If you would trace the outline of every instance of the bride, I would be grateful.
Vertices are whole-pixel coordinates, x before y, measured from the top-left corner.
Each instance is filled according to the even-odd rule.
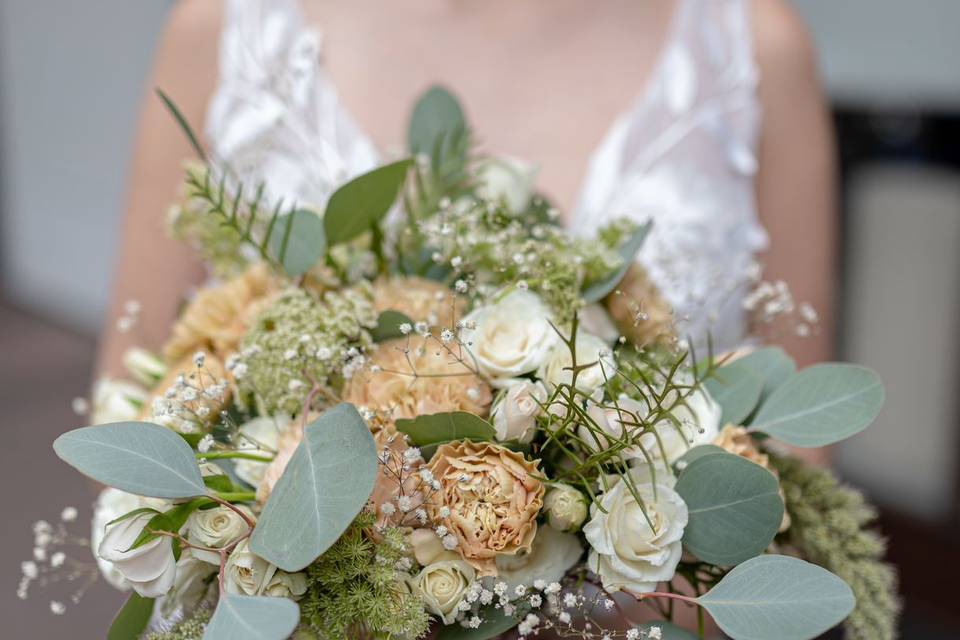
[[[588,234],[608,218],[626,215],[656,223],[640,258],[673,305],[686,333],[711,332],[720,348],[733,348],[749,333],[741,283],[758,251],[768,279],[787,280],[798,300],[811,302],[821,315],[819,333],[802,341],[783,335],[778,339],[802,365],[829,356],[834,238],[832,139],[808,37],[786,0],[636,0],[521,2],[510,0],[413,0],[406,2],[303,0],[180,0],[159,45],[150,84],[170,94],[193,123],[203,123],[211,154],[254,183],[266,177],[286,197],[320,206],[337,184],[376,165],[378,156],[398,147],[408,104],[431,83],[445,84],[461,98],[485,150],[535,159],[542,167],[538,181],[577,233]],[[151,91],[146,100],[131,171],[129,201],[109,321],[101,351],[101,370],[118,374],[121,353],[134,341],[158,348],[174,318],[184,286],[204,278],[186,246],[167,240],[162,230],[164,205],[172,199],[190,148]],[[126,301],[145,294],[143,319],[133,336],[111,330]]]

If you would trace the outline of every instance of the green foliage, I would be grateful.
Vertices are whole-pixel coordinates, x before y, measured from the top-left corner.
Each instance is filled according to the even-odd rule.
[[[412,443],[418,446],[429,446],[457,440],[489,441],[494,439],[495,429],[485,420],[469,412],[458,411],[454,412],[422,415],[412,419],[400,419],[396,421],[397,430],[408,435]]]
[[[406,323],[412,327],[415,322],[402,313],[394,310],[387,310],[379,314],[376,326],[371,332],[373,340],[378,343],[395,338],[402,337],[404,334],[399,330],[400,325]]]
[[[449,172],[463,167],[469,145],[469,131],[462,108],[454,96],[441,86],[432,86],[420,97],[415,105],[410,119],[408,131],[408,149],[413,154],[424,154],[430,157],[431,167],[438,172]]]
[[[328,293],[321,298],[303,289],[289,289],[283,293],[257,316],[241,345],[241,356],[248,372],[239,381],[241,392],[254,395],[261,415],[294,414],[299,412],[312,384],[304,374],[321,384],[328,385],[345,367],[350,347],[366,347],[372,343],[368,330],[376,326],[376,316],[372,303],[372,294],[367,284]],[[303,342],[303,336],[310,336],[309,342]]]
[[[826,363],[813,366],[792,375],[762,404],[751,423],[751,429],[765,433],[794,446],[807,447],[825,446],[847,438],[865,429],[877,416],[884,402],[884,388],[876,372],[861,366],[839,363]]]
[[[115,617],[107,634],[107,640],[137,640],[148,624],[154,609],[155,600],[151,598],[145,598],[134,592],[131,595]]]
[[[326,411],[304,428],[304,436],[266,502],[250,542],[251,551],[286,571],[293,572],[302,570],[331,546],[347,528],[367,502],[373,490],[378,467],[376,446],[366,423],[352,404],[342,403]]]
[[[122,422],[75,429],[64,434],[55,440],[53,447],[59,457],[82,473],[99,482],[137,495],[162,498],[190,498],[207,494],[193,450],[187,443],[171,429],[144,422]]]
[[[380,533],[381,539],[376,543],[368,536],[376,518],[367,512],[361,514],[337,542],[307,569],[308,591],[301,603],[303,622],[325,640],[347,640],[370,635],[378,638],[399,637],[413,639],[423,637],[428,630],[429,620],[420,597],[410,592],[403,581],[407,576],[397,570],[397,565],[407,554],[403,531],[389,527]]]
[[[293,601],[284,597],[249,596],[221,593],[217,607],[204,632],[203,640],[287,640],[299,623],[299,606]]]
[[[773,540],[782,521],[784,507],[776,478],[764,468],[742,457],[726,453],[718,453],[699,457],[686,467],[677,481],[676,490],[688,506],[689,521],[684,531],[683,540],[685,547],[703,561],[722,566],[735,565],[763,552]]]
[[[323,222],[327,240],[331,246],[349,241],[363,233],[379,227],[384,217],[397,198],[411,164],[408,158],[378,168],[357,177],[338,188],[331,196],[324,214]]]
[[[171,629],[167,631],[150,633],[143,640],[200,640],[212,615],[212,611],[204,606],[196,610],[190,615]]]
[[[705,381],[705,386],[713,399],[722,407],[722,413],[721,424],[730,424],[741,425],[757,405],[765,384],[765,379],[756,374],[751,362],[740,359],[717,369],[714,376]]]
[[[275,256],[282,256],[279,261],[288,275],[294,277],[299,276],[311,269],[326,252],[326,240],[323,221],[315,212],[305,209],[298,209],[278,217],[270,235],[270,251]]]
[[[797,549],[808,559],[829,569],[845,580],[852,588],[857,600],[856,607],[845,623],[845,630],[850,640],[891,640],[897,636],[897,622],[901,606],[897,593],[897,577],[894,567],[882,561],[886,550],[885,541],[874,531],[866,529],[876,518],[875,511],[857,490],[843,486],[829,470],[806,465],[796,458],[771,455],[770,460],[779,473],[791,522],[790,528],[778,538],[781,542]]]
[[[771,346],[757,349],[735,361],[740,362],[754,374],[764,380],[764,384],[760,398],[761,402],[765,401],[773,391],[786,381],[796,370],[796,365],[790,356],[780,347]]]
[[[641,248],[652,226],[652,222],[647,222],[633,230],[624,243],[619,247],[618,251],[622,260],[620,265],[613,272],[594,282],[589,283],[584,290],[582,296],[587,303],[598,302],[614,290],[621,281]]]
[[[725,633],[735,640],[811,640],[836,625],[848,615],[854,606],[854,597],[848,585],[834,574],[814,564],[792,557],[771,554],[758,556],[738,565],[707,593],[697,598],[696,602],[706,609]]]
[[[244,241],[241,235],[235,228],[223,224],[219,216],[209,215],[209,207],[206,201],[184,195],[183,201],[170,208],[167,221],[169,231],[172,237],[193,247],[204,261],[209,264],[215,276],[222,278],[229,278],[242,272],[247,266],[249,261],[242,251]],[[190,165],[187,172],[204,172],[204,168],[197,165]]]

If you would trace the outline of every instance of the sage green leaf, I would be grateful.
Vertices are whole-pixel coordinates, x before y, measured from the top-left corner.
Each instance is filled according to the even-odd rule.
[[[796,371],[796,365],[792,358],[780,347],[771,346],[757,349],[739,359],[734,363],[742,363],[750,372],[764,380],[764,385],[760,397],[761,403]]]
[[[520,620],[517,615],[506,616],[502,611],[491,606],[481,611],[480,616],[483,621],[478,628],[466,628],[455,622],[450,625],[441,626],[435,640],[488,640],[496,637],[517,626]]]
[[[331,246],[348,241],[371,229],[374,225],[379,223],[392,206],[404,182],[411,160],[405,159],[378,168],[351,180],[336,190],[330,198],[323,218],[326,241]]]
[[[680,471],[687,468],[691,463],[700,458],[707,455],[720,454],[725,454],[729,452],[719,446],[711,444],[702,444],[689,449],[685,454],[678,459],[675,465]]]
[[[217,607],[204,632],[203,640],[287,640],[295,629],[299,622],[299,606],[290,599],[281,597],[253,597],[221,593]]]
[[[718,368],[713,375],[702,383],[710,395],[722,408],[721,424],[731,424],[740,425],[752,413],[758,402],[764,386],[764,379],[753,372],[749,363],[742,360],[737,360],[729,364]]]
[[[462,165],[465,160],[466,146],[456,144],[457,140],[466,133],[467,127],[463,111],[458,101],[449,91],[439,86],[433,86],[425,92],[415,105],[410,120],[408,132],[408,147],[411,155],[424,154],[431,157],[431,164],[435,168],[455,162]]]
[[[412,443],[420,447],[439,444],[456,440],[488,441],[493,439],[496,433],[494,429],[488,422],[477,416],[468,412],[457,411],[453,412],[422,415],[412,419],[400,419],[396,421],[396,426],[399,431],[408,435]]]
[[[581,296],[585,302],[590,303],[598,302],[612,292],[621,281],[629,268],[633,263],[652,226],[652,222],[647,222],[636,229],[618,251],[622,260],[622,265],[615,271],[608,276],[586,286]]]
[[[150,598],[146,598],[134,592],[130,596],[116,615],[108,631],[107,640],[138,640],[150,621],[156,600]]]
[[[140,422],[122,422],[75,429],[56,438],[53,447],[59,457],[82,473],[103,484],[141,496],[164,498],[186,498],[205,495],[207,491],[202,479],[193,451],[185,441],[172,430],[155,424]]]
[[[716,453],[695,459],[680,475],[675,488],[687,505],[689,518],[683,537],[683,545],[702,561],[723,566],[732,566],[763,552],[774,538],[782,520],[785,505],[779,494],[779,484],[774,476],[764,468],[740,456]]]
[[[379,314],[377,321],[377,325],[371,332],[371,336],[375,342],[381,342],[392,339],[401,337],[404,335],[400,330],[400,325],[406,323],[412,327],[414,323],[411,319],[401,312],[393,310],[386,310]]]
[[[880,378],[870,369],[853,364],[829,363],[812,366],[795,374],[775,390],[758,411],[751,424],[751,430],[765,433],[791,445],[802,447],[819,447],[843,440],[863,430],[876,418],[884,402],[884,390]]]
[[[305,428],[303,440],[296,450],[263,509],[250,543],[253,552],[288,572],[299,571],[311,563],[339,538],[364,506],[372,492],[377,471],[377,450],[368,426],[352,404],[342,403],[325,412]]]
[[[707,593],[698,598],[697,602],[707,610],[722,630],[735,640],[805,640],[814,638],[836,625],[849,615],[855,604],[855,598],[849,586],[837,576],[818,566],[795,558],[779,555],[762,555],[747,561],[735,568]]]
[[[698,636],[691,632],[676,626],[666,621],[657,621],[644,623],[640,625],[639,629],[643,631],[648,631],[655,627],[661,629],[661,640],[698,640]]]
[[[326,252],[326,238],[324,221],[316,212],[305,209],[298,209],[278,217],[270,234],[270,244],[271,254],[283,267],[285,272],[292,277],[297,277],[311,269]]]

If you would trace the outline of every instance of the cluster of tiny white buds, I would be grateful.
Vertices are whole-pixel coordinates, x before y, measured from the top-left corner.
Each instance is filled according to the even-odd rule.
[[[467,293],[469,289],[468,283],[465,280],[459,279],[454,283],[454,290],[458,293]]]
[[[126,302],[123,307],[123,314],[118,319],[116,323],[117,330],[121,333],[127,333],[136,326],[141,309],[140,303],[136,300],[131,299]]]
[[[212,435],[208,433],[199,440],[197,444],[197,450],[201,453],[206,453],[210,450],[214,443],[214,439]]]
[[[412,325],[408,322],[404,322],[399,325],[398,329],[402,335],[409,335],[413,329]]]

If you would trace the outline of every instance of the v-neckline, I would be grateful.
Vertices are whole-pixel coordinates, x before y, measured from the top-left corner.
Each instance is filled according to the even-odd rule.
[[[651,104],[667,63],[667,59],[680,34],[688,0],[676,0],[666,22],[666,33],[655,54],[654,61],[640,89],[622,110],[617,112],[585,159],[574,201],[568,204],[566,215],[571,216],[581,200],[588,186],[592,161],[606,145],[617,130],[620,123],[629,118],[642,106]],[[373,140],[364,126],[340,97],[337,101],[339,108],[353,122],[357,132],[378,155],[382,156],[383,152]],[[340,95],[337,85],[321,60],[320,65],[326,74],[330,88],[335,94]],[[308,24],[308,28],[322,41],[322,28],[313,24]]]

